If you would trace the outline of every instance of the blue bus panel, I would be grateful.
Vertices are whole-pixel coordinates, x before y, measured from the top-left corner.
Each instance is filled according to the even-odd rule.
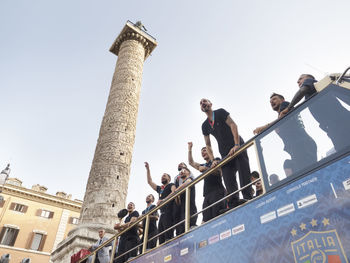
[[[299,180],[255,200],[244,206],[218,218],[157,249],[134,260],[135,263],[192,262],[226,263],[230,262],[241,263],[289,263],[294,262],[299,263],[349,263],[350,253],[350,156],[348,156],[336,161],[329,165],[311,173]]]

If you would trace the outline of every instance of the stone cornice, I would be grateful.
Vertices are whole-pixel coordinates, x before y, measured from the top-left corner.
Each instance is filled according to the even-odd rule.
[[[157,45],[156,39],[139,28],[129,21],[128,21],[119,35],[112,45],[110,49],[110,52],[115,53],[113,54],[118,55],[120,48],[121,45],[124,41],[129,40],[136,40],[140,42],[144,47],[145,51],[145,59],[150,55]]]
[[[22,187],[19,186],[9,185],[8,184],[3,187],[2,193],[18,197],[37,202],[43,203],[61,208],[63,208],[77,212],[80,212],[81,206],[82,208],[82,203],[76,201],[54,196],[49,194],[36,191]]]
[[[36,254],[50,256],[51,254],[47,252],[38,251],[29,249],[20,248],[11,246],[1,245],[0,244],[0,248],[2,248],[6,249],[19,251],[23,252]]]

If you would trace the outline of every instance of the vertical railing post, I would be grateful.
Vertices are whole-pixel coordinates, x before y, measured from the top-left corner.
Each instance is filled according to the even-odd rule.
[[[95,262],[97,251],[95,251],[92,256],[92,259],[90,263],[95,263]]]
[[[115,237],[113,241],[112,251],[111,256],[109,263],[113,263],[114,257],[116,252],[115,252],[116,250],[118,237]]]
[[[145,253],[146,249],[147,249],[148,237],[149,227],[150,215],[147,215],[146,218],[145,226],[143,232],[143,241],[142,254]]]
[[[188,187],[186,188],[185,201],[185,232],[188,232],[190,228],[190,221],[191,217],[190,212],[190,187]]]

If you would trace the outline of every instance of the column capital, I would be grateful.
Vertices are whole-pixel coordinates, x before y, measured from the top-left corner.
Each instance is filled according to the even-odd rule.
[[[113,43],[109,51],[113,53],[118,56],[121,44],[125,41],[131,39],[139,41],[144,47],[145,51],[145,59],[150,55],[157,45],[156,39],[136,26],[131,22],[127,21],[126,25],[124,27],[117,38],[116,39]]]

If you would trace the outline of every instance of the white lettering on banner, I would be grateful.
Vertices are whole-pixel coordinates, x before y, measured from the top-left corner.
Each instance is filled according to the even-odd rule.
[[[229,229],[221,233],[220,234],[220,240],[226,239],[227,238],[231,236],[231,229]]]
[[[263,224],[271,221],[275,219],[276,219],[276,213],[277,212],[273,211],[271,212],[270,212],[261,216],[260,218],[261,224]]]
[[[183,256],[187,254],[188,254],[189,249],[187,248],[185,248],[180,251],[180,255]]]
[[[295,211],[295,208],[293,203],[289,204],[278,209],[277,212],[278,217],[280,217],[286,215]]]
[[[232,235],[235,235],[245,231],[245,226],[246,225],[242,224],[240,225],[239,225],[233,228],[232,231]]]
[[[297,201],[297,205],[298,209],[304,208],[317,202],[318,201],[316,195],[317,194],[312,194],[314,195],[310,195],[304,198]]]
[[[295,186],[287,190],[286,193],[289,194],[295,191],[301,189],[299,188],[304,187],[311,183],[313,183],[317,182],[318,178],[317,180],[317,177],[314,177],[310,179]]]

